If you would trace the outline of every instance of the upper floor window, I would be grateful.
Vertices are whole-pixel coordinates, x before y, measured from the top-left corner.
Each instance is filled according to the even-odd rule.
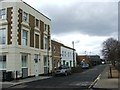
[[[23,21],[28,22],[28,13],[24,12],[23,13]]]
[[[27,46],[28,42],[27,44],[28,40],[28,31],[24,30],[23,29],[22,38],[22,45]]]
[[[1,9],[0,12],[0,19],[6,19],[6,10],[5,9]]]
[[[48,60],[47,56],[44,56],[44,66],[48,66]]]
[[[1,28],[0,31],[0,44],[6,44],[6,29],[5,28]]]
[[[36,27],[39,27],[39,21],[40,20],[36,19]]]
[[[56,49],[55,45],[54,48],[53,47],[54,50],[54,54],[56,50]]]
[[[35,34],[35,48],[39,48],[39,35],[37,34]]]
[[[48,25],[46,23],[44,26],[44,30],[48,32]]]
[[[45,49],[48,49],[48,38],[45,38]]]

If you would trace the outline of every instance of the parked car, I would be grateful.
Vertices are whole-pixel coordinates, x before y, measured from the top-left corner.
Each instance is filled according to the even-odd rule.
[[[55,69],[54,75],[65,75],[66,76],[71,74],[71,68],[67,66],[61,65],[61,66]]]
[[[84,64],[83,63],[81,67],[84,69],[88,69],[89,68],[89,64],[85,63]]]

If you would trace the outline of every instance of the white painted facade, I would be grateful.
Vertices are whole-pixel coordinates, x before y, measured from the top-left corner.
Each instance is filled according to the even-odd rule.
[[[64,46],[61,46],[61,64],[64,65],[68,65],[70,67],[74,67],[74,64],[73,64],[75,60],[75,67],[76,65],[76,52],[74,50],[74,55],[73,54],[73,50],[74,49],[70,48]],[[74,60],[73,58],[74,57]]]
[[[34,47],[30,47],[30,32],[29,34],[30,28],[24,27],[27,26],[29,27],[29,24],[25,22],[22,22],[22,31],[23,29],[27,31],[28,31],[28,37],[27,46],[19,45],[18,44],[18,40],[17,42],[18,36],[18,31],[17,33],[18,27],[18,12],[19,8],[31,15],[35,16],[35,18],[36,18],[43,21],[47,24],[51,26],[51,20],[26,4],[24,3],[20,0],[13,0],[12,2],[9,0],[4,0],[0,2],[0,9],[7,9],[9,7],[13,7],[12,12],[12,28],[12,35],[11,33],[12,39],[11,38],[12,44],[8,45],[7,44],[7,37],[6,40],[6,44],[0,44],[0,54],[1,56],[4,55],[6,56],[6,64],[5,68],[0,68],[0,70],[12,71],[13,72],[13,76],[14,78],[18,78],[22,76],[22,68],[27,68],[28,70],[28,76],[38,76],[40,74],[45,74],[46,71],[45,70],[46,67],[49,68],[49,73],[52,69],[52,64],[50,56],[48,61],[47,62],[48,58],[46,58],[47,59],[45,63],[45,58],[46,57],[48,56],[48,50],[46,49],[40,49],[41,47],[40,45],[38,49]],[[7,33],[8,30],[7,29],[8,23],[6,19],[4,20],[0,20],[0,28],[6,28],[6,38],[8,34]],[[27,61],[26,67],[23,67],[22,64],[22,56],[26,55]],[[39,34],[38,31],[39,30],[36,26],[35,29],[35,33],[38,33],[41,37],[41,31]],[[47,37],[47,31],[44,31],[44,37]],[[35,63],[36,55],[38,56],[37,61]],[[49,56],[51,55],[51,49],[49,52]],[[41,39],[39,36],[39,40],[41,40]],[[51,43],[50,41],[50,45],[51,47]],[[48,64],[49,62],[49,66]],[[16,73],[17,71],[17,75]],[[22,37],[22,34],[21,35]]]

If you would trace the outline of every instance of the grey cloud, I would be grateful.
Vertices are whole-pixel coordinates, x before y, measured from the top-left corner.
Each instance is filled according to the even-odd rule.
[[[44,7],[43,11],[52,19],[52,34],[58,34],[72,32],[76,32],[84,34],[92,35],[101,36],[111,35],[113,32],[117,32],[117,3],[109,2],[88,2],[84,3],[78,2],[80,3],[75,3],[71,5],[67,5],[62,7],[60,6],[55,5],[51,5]]]

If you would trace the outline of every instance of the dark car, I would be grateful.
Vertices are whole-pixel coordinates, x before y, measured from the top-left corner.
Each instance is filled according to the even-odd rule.
[[[54,71],[54,75],[65,75],[66,76],[71,74],[71,68],[67,66],[61,65],[60,67],[56,68],[55,73]]]
[[[89,64],[85,63],[81,65],[82,69],[88,69],[89,68]]]

